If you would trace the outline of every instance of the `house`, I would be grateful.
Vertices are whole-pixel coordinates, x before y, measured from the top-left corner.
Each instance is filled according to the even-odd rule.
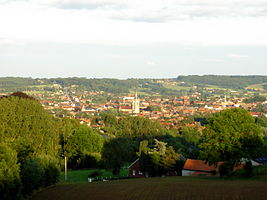
[[[187,159],[184,165],[182,172],[182,176],[193,176],[204,175],[208,176],[217,174],[219,171],[219,167],[224,163],[223,161],[219,162],[218,161],[216,165],[210,165],[204,161],[203,160],[199,160]],[[235,165],[233,171],[235,171],[243,168],[245,164],[245,160],[239,164]],[[253,161],[252,160],[252,164],[253,166],[260,165],[257,162]],[[267,155],[266,157],[266,163],[267,161]]]
[[[187,159],[184,165],[182,172],[182,176],[189,176],[206,175],[213,175],[217,173],[219,168],[218,166],[222,163],[218,163],[217,166],[211,165],[210,165],[204,161],[203,160],[199,160]]]
[[[140,163],[139,158],[136,160],[128,167],[129,171],[129,177],[148,177],[148,175],[146,172],[145,174],[139,170],[139,165]]]
[[[129,171],[129,177],[149,177],[149,174],[146,172],[139,171],[141,170],[139,168],[140,162],[139,158],[136,160],[128,167]],[[172,170],[168,171],[165,171],[165,174],[163,175],[170,176],[175,176],[182,175],[176,170]],[[185,158],[182,156],[181,155],[180,160],[182,160]]]

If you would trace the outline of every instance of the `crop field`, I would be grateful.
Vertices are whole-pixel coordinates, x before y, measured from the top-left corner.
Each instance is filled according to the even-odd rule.
[[[267,180],[226,180],[218,178],[190,177],[169,177],[167,178],[148,178],[130,179],[102,182],[75,184],[61,184],[50,187],[33,195],[29,200],[69,200],[73,199],[78,200],[83,200],[87,199],[92,200],[168,200],[190,200],[188,199],[197,200],[213,200],[217,199],[222,200],[239,200],[243,199],[247,200],[251,199],[256,200],[267,200]]]

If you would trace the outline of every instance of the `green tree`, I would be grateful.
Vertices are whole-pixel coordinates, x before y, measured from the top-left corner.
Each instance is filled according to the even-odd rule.
[[[177,154],[172,146],[167,146],[167,143],[154,139],[154,145],[152,149],[148,147],[148,143],[147,140],[141,141],[140,143],[138,155],[141,155],[139,156],[140,162],[140,169],[141,171],[146,173],[150,176],[159,176],[168,172],[169,171],[176,170],[180,156],[181,155]]]
[[[9,144],[13,144],[14,148],[19,151],[22,143],[29,145],[33,152],[32,151],[33,156],[40,154],[51,155],[49,156],[55,157],[57,156],[59,148],[58,144],[59,140],[59,136],[56,131],[57,127],[54,118],[47,112],[37,100],[22,97],[14,96],[10,96],[8,97],[0,99],[0,121],[1,127],[0,136],[0,140],[5,142]]]
[[[20,193],[20,186],[21,188],[20,181],[20,177],[19,172],[20,174],[20,168],[18,163],[17,162],[17,155],[16,151],[12,149],[7,145],[3,143],[0,143],[0,199],[19,199]]]
[[[72,134],[68,139],[66,142],[65,147],[66,154],[72,167],[78,167],[78,165],[82,162],[82,158],[87,158],[86,155],[97,156],[98,153],[98,157],[100,157],[100,153],[102,149],[103,145],[103,139],[98,133],[94,132],[94,130],[84,125],[79,125],[81,126],[75,129],[74,129]],[[91,166],[87,166],[87,168],[89,167]]]
[[[44,183],[43,178],[36,186],[30,179],[31,174],[30,170],[37,171],[37,174],[40,174],[38,170],[41,169],[45,171],[46,167],[40,165],[46,160],[49,162],[58,158],[59,142],[59,136],[57,120],[48,113],[37,100],[21,92],[18,92],[8,96],[0,98],[0,136],[1,144],[5,143],[7,147],[1,146],[0,148],[5,149],[2,152],[0,157],[6,153],[8,154],[8,157],[1,158],[0,171],[3,170],[0,174],[4,174],[5,177],[11,180],[0,180],[1,196],[2,194],[2,189],[10,192],[3,199],[19,199],[20,195],[20,180],[21,180],[24,194],[28,194]],[[51,167],[58,167],[56,162],[51,162]],[[57,178],[48,171],[47,170],[47,175],[54,176],[49,178]],[[14,180],[10,179],[11,171],[14,176]],[[45,181],[47,184],[52,183],[48,179]],[[38,160],[38,164],[33,163]],[[28,175],[24,176],[27,171]],[[13,194],[17,194],[15,198]],[[28,162],[33,161],[32,163]]]
[[[105,142],[104,145],[102,153],[102,157],[104,165],[105,168],[113,170],[113,174],[119,174],[121,168],[126,164],[133,161],[136,157],[137,146],[136,141],[130,138],[114,138],[116,139],[112,139]]]
[[[41,165],[38,160],[34,159],[35,160],[29,159],[31,160],[27,160],[22,164],[21,169],[21,179],[23,186],[23,194],[26,195],[30,194],[33,191],[39,188],[44,185],[44,177],[45,173],[44,169]]]
[[[239,108],[235,108],[233,109],[228,109],[220,112],[213,115],[208,119],[208,123],[205,128],[203,132],[203,141],[200,145],[201,151],[201,158],[204,159],[211,164],[215,164],[219,161],[225,161],[229,165],[231,170],[238,163],[243,159],[249,159],[257,154],[257,149],[262,146],[263,142],[261,128],[255,124],[254,120],[247,111]]]
[[[175,165],[179,159],[180,155],[177,153],[175,151],[172,146],[168,146],[166,150],[164,155],[162,157],[162,165],[164,168],[164,169],[168,171],[169,170],[173,170],[175,167]]]

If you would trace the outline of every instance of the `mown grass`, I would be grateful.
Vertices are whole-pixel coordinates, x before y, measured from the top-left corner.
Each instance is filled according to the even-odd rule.
[[[127,177],[128,175],[128,170],[129,169],[125,168],[124,169],[123,168],[118,176],[113,175],[111,171],[109,171],[102,169],[94,169],[76,170],[69,170],[67,174],[67,183],[79,183],[88,182],[88,175],[95,171],[98,171],[102,174],[98,176],[97,179],[107,179],[121,177]],[[63,171],[60,176],[60,183],[66,182],[65,181],[65,175]]]
[[[45,199],[54,200],[54,199],[61,200],[68,200],[72,199],[81,200],[85,199],[100,200],[118,200],[122,199],[129,200],[180,200],[186,199],[201,200],[213,200],[217,199],[222,200],[233,200],[244,199],[263,200],[267,199],[267,180],[243,180],[239,179],[235,180],[227,180],[213,177],[209,178],[199,177],[166,177],[164,178],[145,178],[120,180],[105,182],[98,182],[82,184],[60,184],[46,189],[34,195],[30,200],[47,200]]]

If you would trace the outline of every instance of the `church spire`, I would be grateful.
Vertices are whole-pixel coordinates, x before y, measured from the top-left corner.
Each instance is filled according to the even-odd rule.
[[[140,104],[139,106],[140,103],[138,97],[137,91],[136,89],[135,98],[133,99],[133,103],[132,107],[133,113],[137,114],[140,113]]]

